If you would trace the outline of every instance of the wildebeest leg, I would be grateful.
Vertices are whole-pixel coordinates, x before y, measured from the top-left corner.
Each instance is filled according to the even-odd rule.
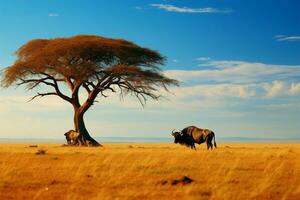
[[[83,136],[79,135],[79,137],[77,139],[79,146],[85,146],[86,142],[84,141]]]
[[[77,142],[79,146],[82,146],[83,143],[81,139],[79,138],[77,138]]]
[[[210,145],[208,141],[206,142],[207,146],[207,150],[209,150],[210,149]]]
[[[64,134],[67,141],[68,146],[70,143],[71,145],[71,139],[69,137],[70,131],[69,131]]]
[[[211,139],[212,141],[211,135],[208,135],[206,138],[207,149],[208,151],[211,147],[212,149]]]
[[[67,143],[68,144],[70,144],[70,142],[69,138],[66,137]]]
[[[215,133],[213,131],[212,134],[214,141],[214,145],[216,149],[217,147],[215,139]]]
[[[206,141],[207,147],[207,149],[208,151],[210,147],[209,142],[207,137]]]
[[[213,148],[213,139],[214,135],[213,133],[210,137],[210,141],[211,151]]]
[[[212,146],[211,137],[209,136],[207,141],[209,146],[208,150],[210,148],[212,151]]]
[[[210,137],[210,141],[209,142],[211,150],[213,150],[212,137]]]
[[[77,139],[72,139],[72,145],[77,145],[78,143]]]
[[[80,139],[78,138],[80,137],[76,138],[76,145],[81,146],[82,144]]]
[[[192,146],[192,150],[193,148],[196,152],[198,150],[196,148],[194,143]]]

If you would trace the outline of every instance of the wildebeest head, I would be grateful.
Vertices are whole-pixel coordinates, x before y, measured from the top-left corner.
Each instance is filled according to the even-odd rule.
[[[71,134],[72,130],[71,130],[70,130],[64,134],[66,138],[68,144],[71,144],[70,132]]]
[[[69,139],[69,135],[71,130],[69,131],[64,134],[67,140]]]
[[[184,145],[191,148],[196,150],[195,146],[194,142],[195,143],[194,139],[190,136],[181,132],[175,131],[173,129],[172,134],[173,137],[174,135],[174,143],[178,143],[182,145]]]
[[[75,144],[78,143],[79,133],[74,130],[70,130],[64,134],[68,143],[69,144],[73,144],[71,143]]]
[[[176,131],[174,133],[174,130],[173,130],[171,135],[174,136],[174,143],[181,143],[182,141],[182,136],[180,132]]]

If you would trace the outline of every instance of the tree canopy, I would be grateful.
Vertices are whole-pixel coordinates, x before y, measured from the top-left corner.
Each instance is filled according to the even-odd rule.
[[[146,48],[141,47],[131,42],[121,39],[114,39],[91,35],[79,35],[67,38],[43,39],[38,39],[32,40],[19,48],[16,53],[17,58],[14,64],[5,69],[2,84],[5,88],[11,85],[26,85],[27,89],[31,90],[40,85],[46,85],[54,90],[50,92],[38,92],[33,98],[51,95],[56,95],[67,101],[73,105],[75,113],[74,118],[75,128],[80,134],[82,143],[91,142],[93,145],[98,143],[90,137],[84,125],[83,118],[84,113],[89,109],[99,95],[104,97],[108,96],[106,91],[113,92],[118,92],[122,95],[130,93],[136,96],[143,105],[146,102],[147,98],[158,99],[160,95],[158,90],[161,86],[167,90],[167,86],[178,85],[177,81],[164,76],[159,67],[164,64],[165,59],[159,52]],[[80,88],[84,88],[87,93],[87,99],[80,105],[78,94]],[[66,84],[71,91],[71,95],[64,94],[61,89],[61,83]],[[77,117],[82,118],[82,122],[76,123]]]

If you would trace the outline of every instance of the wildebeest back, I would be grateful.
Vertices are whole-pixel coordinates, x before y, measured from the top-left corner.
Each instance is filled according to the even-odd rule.
[[[185,128],[180,132],[184,135],[187,135],[191,137],[195,140],[195,142],[199,143],[203,143],[205,140],[204,133],[204,129],[199,128],[194,126],[190,126]]]

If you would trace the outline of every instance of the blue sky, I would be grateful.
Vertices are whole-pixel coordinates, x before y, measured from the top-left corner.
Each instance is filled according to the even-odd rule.
[[[109,0],[96,1],[70,0],[27,0],[1,1],[0,10],[0,70],[14,62],[13,53],[23,44],[32,39],[64,37],[80,34],[93,34],[115,38],[123,38],[159,51],[169,59],[163,68],[165,75],[181,80],[181,87],[170,89],[174,95],[166,94],[167,99],[157,102],[150,101],[144,109],[131,96],[120,102],[117,96],[112,95],[106,99],[99,99],[99,103],[86,114],[86,123],[93,136],[124,136],[167,137],[172,129],[181,129],[189,124],[212,129],[221,137],[235,136],[244,137],[298,137],[300,132],[299,118],[300,114],[300,1],[272,0],[247,0],[242,1],[230,0],[156,0],[129,0],[125,1]],[[23,91],[23,88],[0,89],[0,110],[1,126],[0,137],[61,137],[62,133],[72,128],[72,108],[59,99],[52,98],[26,103],[32,93]]]

